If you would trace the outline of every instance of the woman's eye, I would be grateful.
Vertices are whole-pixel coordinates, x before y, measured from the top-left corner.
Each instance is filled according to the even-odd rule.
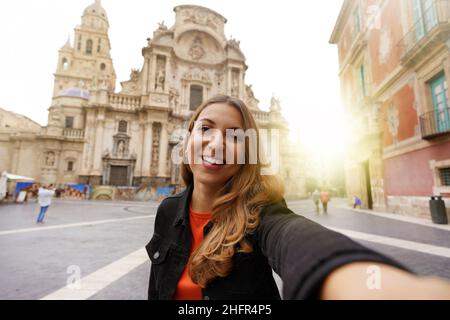
[[[205,132],[209,130],[211,128],[203,126],[201,128],[202,133],[203,132]]]

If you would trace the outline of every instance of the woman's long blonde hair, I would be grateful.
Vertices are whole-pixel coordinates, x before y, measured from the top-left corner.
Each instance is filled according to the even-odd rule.
[[[193,282],[204,288],[212,280],[217,277],[225,277],[231,272],[232,264],[232,259],[236,251],[250,253],[253,249],[250,243],[246,241],[245,236],[254,232],[259,224],[260,220],[260,210],[264,205],[282,200],[284,192],[284,185],[277,176],[261,175],[262,166],[258,152],[257,164],[249,164],[249,144],[246,137],[245,151],[246,160],[237,173],[224,186],[221,190],[219,196],[214,202],[212,207],[213,221],[213,226],[198,249],[193,252],[188,263],[188,270]],[[192,133],[193,127],[201,112],[210,105],[218,103],[224,103],[239,110],[243,118],[244,130],[253,129],[258,132],[257,125],[251,113],[244,103],[239,99],[227,96],[216,96],[203,103],[192,116],[189,125],[189,132]],[[194,178],[189,164],[183,163],[181,169],[183,181],[187,185],[194,184]],[[259,146],[259,134],[257,133],[257,142]]]

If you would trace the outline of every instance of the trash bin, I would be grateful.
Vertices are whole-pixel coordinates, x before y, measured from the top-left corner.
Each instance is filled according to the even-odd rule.
[[[429,202],[432,220],[433,223],[438,224],[448,224],[448,220],[446,211],[445,202],[443,201],[441,196],[432,196]]]

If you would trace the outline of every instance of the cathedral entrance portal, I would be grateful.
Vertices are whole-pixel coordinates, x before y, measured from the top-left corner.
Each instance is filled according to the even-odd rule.
[[[128,184],[128,167],[124,166],[111,166],[110,169],[110,185],[117,186],[127,186]]]

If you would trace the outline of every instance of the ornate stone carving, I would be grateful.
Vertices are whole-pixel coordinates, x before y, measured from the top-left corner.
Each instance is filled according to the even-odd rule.
[[[155,89],[158,90],[164,91],[165,87],[166,69],[165,71],[166,58],[163,56],[158,56],[157,59],[157,69],[155,77],[156,77],[155,82]]]
[[[110,152],[108,148],[106,148],[103,153],[102,156],[102,158],[109,158],[110,156]]]
[[[49,167],[53,167],[55,166],[56,158],[55,153],[52,151],[50,151],[46,153],[45,158],[45,165]]]
[[[190,57],[194,60],[198,60],[204,57],[205,55],[205,51],[203,48],[202,39],[200,36],[196,36],[194,39],[189,51],[189,53]]]
[[[191,81],[193,80],[202,82],[207,83],[211,83],[211,80],[208,73],[204,69],[200,69],[192,67],[190,67],[189,71],[188,71],[183,75],[182,79],[184,80]]]
[[[130,78],[131,81],[136,82],[140,79],[139,78],[140,73],[138,69],[131,69]]]
[[[152,175],[156,175],[158,172],[159,152],[159,146],[161,131],[161,124],[156,122],[153,126],[152,141],[152,156],[151,161],[152,165],[151,172]]]
[[[245,86],[247,97],[250,98],[255,98],[255,97],[254,93],[252,89],[252,85],[247,85]]]
[[[281,107],[279,99],[276,99],[273,95],[271,99],[270,111],[273,112],[281,112]]]
[[[158,23],[158,30],[164,31],[168,30],[168,27],[165,25],[164,20],[162,22]]]
[[[192,23],[200,25],[207,26],[215,30],[217,30],[220,23],[217,17],[209,13],[205,10],[201,10],[198,9],[194,10],[186,10],[184,13],[184,23]]]
[[[121,139],[118,143],[117,152],[117,157],[119,158],[123,158],[125,154],[125,142],[122,140]]]
[[[159,89],[164,90],[165,76],[165,71],[161,69],[160,69],[157,74],[156,79],[156,89]]]
[[[239,41],[235,39],[231,36],[229,40],[228,41],[228,45],[238,48],[240,48],[240,41]]]
[[[169,100],[170,106],[173,110],[174,109],[178,106],[179,102],[179,93],[177,89],[173,88],[171,88],[169,92]]]
[[[233,69],[232,74],[231,94],[231,95],[235,97],[239,97],[239,70],[237,70]]]

